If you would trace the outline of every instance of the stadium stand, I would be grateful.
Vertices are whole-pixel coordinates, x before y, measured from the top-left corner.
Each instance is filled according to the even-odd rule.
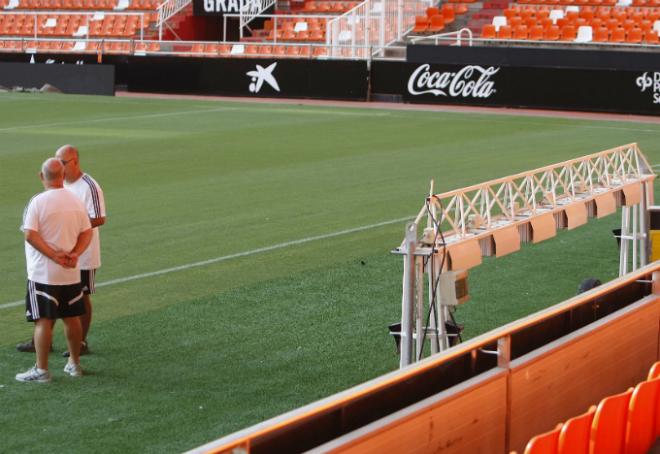
[[[543,3],[525,4],[519,2],[510,5],[501,11],[501,15],[493,16],[492,22],[483,24],[480,36],[485,39],[500,38],[493,35],[491,25],[497,29],[507,24],[514,28],[514,39],[525,40],[569,41],[583,43],[593,42],[606,43],[652,44],[658,42],[658,30],[660,26],[660,8],[645,6],[624,7],[614,6],[596,6],[588,4],[577,6],[572,3],[553,4]],[[555,27],[564,28],[569,27],[566,33],[557,34]],[[520,26],[525,26],[531,31],[527,34],[523,31],[515,32]],[[577,32],[573,37],[572,27],[576,28]]]
[[[650,372],[648,379],[622,393],[608,396],[601,400],[597,407],[593,406],[584,414],[570,419],[564,423],[559,423],[554,430],[532,437],[526,446],[525,454],[575,454],[582,453],[601,454],[612,453],[643,454],[648,452],[660,435],[660,426],[656,425],[660,417],[660,380]],[[650,370],[653,371],[660,367],[660,362],[656,362]]]

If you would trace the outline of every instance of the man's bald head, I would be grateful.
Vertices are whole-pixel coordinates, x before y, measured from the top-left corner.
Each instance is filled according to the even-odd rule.
[[[41,173],[41,178],[46,188],[58,187],[62,187],[64,178],[64,167],[60,160],[55,158],[49,158],[42,164]]]
[[[77,148],[72,145],[68,144],[62,146],[57,150],[55,155],[58,159],[63,160],[67,160],[73,158],[73,157],[78,158],[78,152]]]
[[[78,149],[72,145],[68,144],[62,146],[56,151],[55,156],[64,165],[64,176],[67,182],[68,183],[72,183],[79,179],[82,175],[82,171],[80,168]]]

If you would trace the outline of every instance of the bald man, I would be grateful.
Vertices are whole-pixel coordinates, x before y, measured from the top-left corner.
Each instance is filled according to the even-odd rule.
[[[81,318],[83,337],[81,348],[81,355],[89,352],[87,337],[92,322],[92,310],[91,295],[95,293],[95,278],[97,269],[101,266],[101,259],[99,227],[105,224],[106,217],[104,195],[102,189],[95,179],[81,169],[78,149],[71,145],[64,145],[57,150],[55,156],[64,166],[64,187],[75,194],[83,203],[87,211],[93,231],[91,243],[89,247],[79,259],[84,296],[85,313]],[[64,357],[68,356],[68,352],[64,352]]]
[[[34,342],[36,353],[36,365],[25,372],[16,375],[17,381],[46,383],[51,381],[51,375],[48,369],[48,356],[52,339],[53,320],[60,318],[64,321],[68,347],[71,354],[63,371],[76,378],[83,374],[79,362],[79,354],[82,332],[79,316],[84,314],[83,294],[78,259],[88,246],[92,236],[92,229],[84,205],[74,194],[64,188],[64,166],[58,159],[50,158],[43,165],[39,175],[45,190],[32,198],[25,209],[21,229],[24,233],[27,270],[26,316],[28,321],[34,323]]]

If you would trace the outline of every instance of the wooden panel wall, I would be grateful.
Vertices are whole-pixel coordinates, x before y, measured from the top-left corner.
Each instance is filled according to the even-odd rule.
[[[605,396],[621,392],[645,379],[649,367],[658,357],[658,327],[660,312],[660,304],[650,304],[632,311],[628,308],[619,312],[614,320],[598,322],[569,336],[511,362],[510,391],[511,404],[510,413],[510,449],[523,452],[527,441],[533,436],[552,429],[556,424],[586,411],[590,405],[595,405]]]
[[[346,436],[311,451],[328,453],[337,452],[356,454],[398,454],[407,454],[437,452],[445,454],[481,453],[504,452],[505,446],[505,427],[502,423],[506,414],[506,382],[507,370],[500,370],[483,375],[488,378],[475,379],[432,397]]]

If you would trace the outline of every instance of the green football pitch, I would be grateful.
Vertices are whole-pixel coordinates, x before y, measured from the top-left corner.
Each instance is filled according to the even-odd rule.
[[[396,369],[399,361],[386,326],[400,318],[402,259],[389,253],[402,239],[404,222],[419,211],[433,177],[438,193],[637,141],[652,165],[660,161],[660,124],[647,122],[582,120],[568,118],[247,103],[25,94],[0,94],[0,276],[0,452],[180,452]],[[41,163],[65,142],[79,146],[82,166],[100,182],[105,193],[108,214],[102,235],[103,266],[98,274],[94,321],[89,339],[92,354],[81,359],[86,376],[76,380],[64,375],[62,326],[58,323],[49,366],[54,377],[50,385],[16,383],[13,376],[34,364],[34,355],[15,352],[15,343],[29,339],[32,327],[24,320],[25,267],[22,235],[19,229],[24,205],[41,188],[37,175]],[[619,256],[610,230],[619,226],[619,216],[609,216],[502,259],[487,259],[469,274],[471,300],[457,310],[467,338],[571,297],[583,278],[594,276],[606,281],[616,277]]]

